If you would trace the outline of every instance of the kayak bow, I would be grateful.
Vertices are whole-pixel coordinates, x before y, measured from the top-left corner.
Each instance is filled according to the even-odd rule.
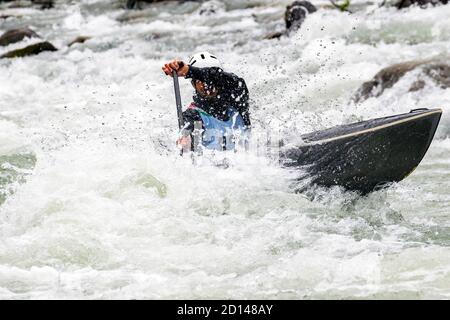
[[[435,134],[442,113],[442,109],[416,109],[407,113],[345,125],[335,127],[303,135],[304,144],[286,150],[282,149],[280,158],[283,166],[287,168],[302,168],[300,179],[310,176],[312,184],[328,187],[339,185],[348,190],[358,191],[365,194],[394,182],[400,181],[409,175],[417,167],[427,151]]]

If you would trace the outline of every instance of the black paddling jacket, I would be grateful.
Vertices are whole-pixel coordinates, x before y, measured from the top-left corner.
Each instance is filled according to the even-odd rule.
[[[195,106],[218,119],[225,121],[229,120],[227,109],[231,107],[238,111],[242,117],[246,128],[250,128],[251,124],[249,114],[249,93],[245,81],[234,74],[225,72],[220,68],[216,67],[204,68],[198,68],[190,65],[186,78],[192,79],[193,81],[198,80],[204,83],[209,87],[216,88],[218,95],[212,98],[206,98],[202,97],[196,93],[193,97]],[[197,110],[189,108],[183,112],[183,118],[185,125],[183,132],[184,136],[190,134],[194,129],[194,121],[201,121],[201,116]]]

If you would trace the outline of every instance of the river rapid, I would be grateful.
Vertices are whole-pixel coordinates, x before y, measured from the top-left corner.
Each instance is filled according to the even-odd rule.
[[[450,47],[450,5],[424,9],[413,7],[402,10],[354,0],[351,14],[330,8],[327,1],[312,1],[320,10],[308,16],[299,30],[279,39],[263,39],[271,32],[284,30],[283,12],[290,1],[220,1],[154,4],[141,10],[124,10],[120,1],[93,0],[59,1],[49,10],[0,4],[0,14],[13,16],[0,21],[0,32],[27,25],[60,50],[26,58],[0,59],[0,299],[354,299],[409,299],[450,298],[450,92],[427,80],[423,90],[408,92],[415,71],[409,73],[380,96],[357,104],[350,101],[357,88],[383,68],[395,63],[438,56],[448,58]],[[335,188],[294,193],[291,183],[292,173],[280,168],[270,159],[254,153],[233,155],[229,169],[218,168],[205,162],[194,166],[188,157],[180,157],[174,143],[178,131],[172,81],[161,72],[161,65],[174,57],[184,59],[199,50],[209,50],[220,57],[226,70],[244,77],[251,95],[251,115],[255,133],[282,124],[289,138],[335,125],[410,111],[415,108],[443,108],[443,115],[433,143],[419,167],[405,180],[364,197]],[[188,105],[192,94],[190,82],[180,79],[183,104]],[[0,48],[0,54],[41,40],[31,39]],[[86,42],[68,47],[69,42],[80,35],[93,37]]]

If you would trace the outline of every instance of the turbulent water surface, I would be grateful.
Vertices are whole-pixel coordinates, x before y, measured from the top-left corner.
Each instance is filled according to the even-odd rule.
[[[427,80],[424,90],[407,92],[416,75],[412,71],[380,96],[356,105],[349,101],[354,91],[382,68],[395,63],[438,56],[447,58],[450,51],[450,5],[424,9],[415,7],[404,10],[357,2],[351,14],[326,7],[327,2],[314,2],[320,9],[306,19],[300,30],[278,40],[263,39],[268,34],[284,29],[283,14],[288,1],[220,1],[155,4],[133,12],[122,9],[120,1],[94,0],[58,1],[51,11],[2,4],[0,14],[12,16],[0,21],[0,31],[27,25],[60,49],[31,57],[0,60],[0,299],[53,298],[71,299],[252,298],[294,299],[341,298],[450,298],[450,138],[450,92]],[[173,142],[178,133],[172,83],[160,70],[163,63],[175,57],[186,59],[194,51],[209,50],[222,58],[226,69],[245,78],[251,94],[254,132],[283,122],[292,139],[300,134],[343,123],[404,112],[421,107],[441,107],[444,111],[436,137],[420,166],[408,179],[363,198],[338,188],[313,190],[298,194],[292,191],[291,174],[258,154],[235,154],[227,170],[203,162],[194,167],[189,159],[179,157]],[[193,91],[188,81],[181,80],[182,101],[187,104]],[[29,39],[0,48],[0,54],[41,40]],[[80,35],[93,37],[84,43],[66,47],[69,42]]]

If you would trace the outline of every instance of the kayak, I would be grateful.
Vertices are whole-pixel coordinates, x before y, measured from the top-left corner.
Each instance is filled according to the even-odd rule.
[[[431,143],[439,123],[442,113],[442,109],[416,109],[406,113],[339,126],[307,134],[301,136],[303,143],[294,147],[282,147],[280,154],[280,160],[283,167],[290,169],[301,169],[298,179],[310,178],[310,184],[327,187],[336,186],[341,186],[348,190],[366,194],[395,182],[401,181],[414,171],[425,155]]]

